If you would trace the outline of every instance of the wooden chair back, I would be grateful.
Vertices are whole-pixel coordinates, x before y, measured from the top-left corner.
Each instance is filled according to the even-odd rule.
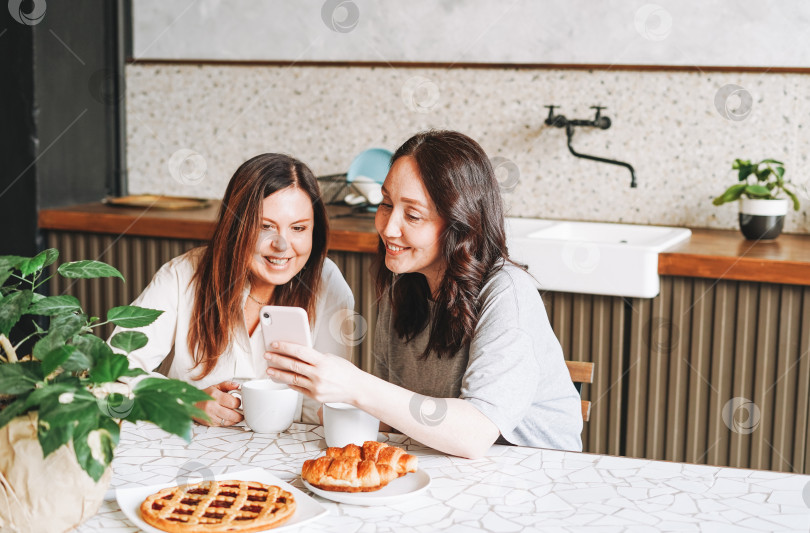
[[[572,380],[577,390],[581,395],[582,383],[592,384],[594,375],[594,363],[590,362],[574,361],[566,361],[567,366]],[[590,417],[591,401],[581,400],[583,421],[588,422]]]

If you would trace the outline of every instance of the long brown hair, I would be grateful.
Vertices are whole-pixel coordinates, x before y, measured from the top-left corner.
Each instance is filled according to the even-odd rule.
[[[312,201],[314,222],[311,254],[302,270],[287,283],[274,289],[272,299],[273,305],[296,306],[305,309],[311,321],[315,321],[315,306],[319,290],[322,270],[327,251],[328,220],[316,178],[306,165],[290,156],[279,154],[262,154],[245,162],[236,170],[227,187],[219,213],[219,218],[210,242],[203,252],[193,277],[195,297],[187,343],[197,365],[202,367],[200,375],[193,379],[201,379],[213,370],[219,357],[233,340],[235,330],[243,320],[242,303],[243,289],[249,280],[249,266],[261,228],[262,201],[273,193],[289,187],[297,187],[306,193]]]
[[[392,164],[401,157],[410,156],[415,161],[424,185],[446,227],[441,236],[440,245],[445,271],[435,296],[435,316],[430,322],[429,340],[422,359],[434,352],[440,359],[444,354],[451,357],[462,348],[469,346],[480,314],[478,297],[488,277],[501,268],[505,260],[509,262],[501,198],[498,183],[489,159],[479,144],[467,136],[454,131],[427,131],[411,137],[392,155]],[[378,299],[389,290],[395,330],[400,337],[409,341],[426,328],[430,319],[429,302],[431,295],[425,275],[417,273],[406,273],[395,276],[385,265],[385,246],[380,238],[376,262],[376,286]]]

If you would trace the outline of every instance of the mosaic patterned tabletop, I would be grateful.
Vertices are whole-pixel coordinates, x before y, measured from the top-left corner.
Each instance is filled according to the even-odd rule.
[[[419,466],[432,477],[429,490],[391,505],[368,507],[337,503],[312,495],[329,513],[301,526],[298,531],[371,532],[394,531],[482,531],[505,532],[528,531],[810,531],[810,476],[794,474],[706,466],[519,447],[493,446],[485,458],[470,460],[444,455],[397,434],[381,434],[381,439],[400,446],[419,457]],[[242,427],[222,428],[195,427],[190,444],[147,423],[124,424],[113,464],[113,482],[98,513],[75,531],[82,533],[139,531],[117,506],[114,489],[198,480],[206,476],[260,467],[309,494],[300,478],[302,462],[320,455],[325,447],[322,426],[295,424],[282,434],[256,434]]]

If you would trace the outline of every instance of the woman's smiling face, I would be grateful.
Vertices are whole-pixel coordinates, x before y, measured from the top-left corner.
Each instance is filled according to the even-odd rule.
[[[261,229],[250,265],[251,281],[255,287],[284,285],[302,270],[310,256],[312,248],[314,217],[314,212],[309,196],[298,187],[291,186],[275,192],[263,200],[261,206]]]
[[[428,193],[415,160],[409,156],[403,156],[396,160],[389,171],[382,188],[383,200],[378,209],[375,219],[375,226],[385,246],[385,266],[394,273],[418,272],[426,276],[431,292],[435,292],[445,268],[444,260],[442,256],[442,233],[446,226]]]

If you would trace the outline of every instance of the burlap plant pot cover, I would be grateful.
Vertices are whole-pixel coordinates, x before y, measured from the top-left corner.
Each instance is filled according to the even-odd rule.
[[[65,532],[77,526],[95,514],[100,506],[111,479],[112,471],[109,467],[97,484],[78,464],[72,443],[62,446],[44,459],[37,435],[37,413],[30,413],[16,418],[0,430],[0,532]]]

